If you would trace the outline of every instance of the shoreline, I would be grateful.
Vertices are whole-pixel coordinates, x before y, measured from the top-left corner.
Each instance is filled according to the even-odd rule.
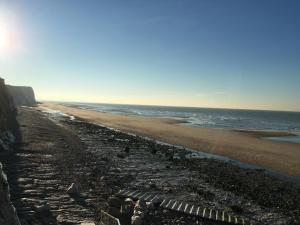
[[[188,148],[210,154],[227,157],[233,160],[271,170],[289,176],[296,177],[300,176],[300,165],[298,165],[298,160],[300,156],[299,148],[300,144],[269,140],[264,139],[261,137],[280,137],[294,134],[280,131],[225,130],[221,129],[188,127],[178,124],[179,120],[162,118],[146,118],[129,115],[115,115],[110,113],[64,106],[59,104],[49,103],[44,103],[39,106],[40,109],[46,109],[57,110],[72,116],[79,117],[95,123],[99,123],[109,127],[147,137],[163,142]]]
[[[179,202],[189,204],[189,213],[193,205],[202,208],[210,209],[214,212],[224,212],[232,217],[244,218],[246,222],[266,224],[288,224],[298,218],[298,197],[299,185],[284,181],[267,175],[261,170],[245,169],[233,164],[207,158],[186,158],[184,149],[165,145],[138,135],[130,135],[115,128],[111,128],[77,117],[73,118],[69,115],[57,111],[50,113],[37,108],[24,108],[20,109],[18,117],[22,139],[16,148],[3,158],[8,172],[8,177],[12,187],[11,191],[16,208],[21,220],[37,224],[41,221],[64,221],[76,224],[80,221],[92,222],[99,221],[99,211],[104,210],[119,218],[119,212],[111,210],[110,199],[122,190],[126,189],[159,194],[162,199],[173,199]],[[202,222],[202,218],[192,218],[187,214],[179,214],[173,211],[166,211],[156,214],[147,214],[145,224],[177,224],[179,219],[182,225],[196,224],[196,220]],[[70,195],[66,195],[66,190],[74,182],[80,186],[80,199]],[[46,213],[42,214],[36,209],[40,202],[45,199],[48,207]],[[24,196],[34,200],[23,201]],[[78,204],[78,200],[84,200],[85,204]],[[131,219],[131,214],[126,214],[127,218]],[[31,215],[34,215],[27,218],[27,212]],[[27,169],[21,169],[25,164]],[[278,189],[284,195],[278,193]],[[180,159],[176,158],[177,153]]]

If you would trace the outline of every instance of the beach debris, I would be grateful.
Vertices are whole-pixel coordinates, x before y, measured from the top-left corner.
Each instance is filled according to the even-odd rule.
[[[73,183],[68,187],[67,192],[69,195],[80,195],[80,189],[78,184],[74,183]]]

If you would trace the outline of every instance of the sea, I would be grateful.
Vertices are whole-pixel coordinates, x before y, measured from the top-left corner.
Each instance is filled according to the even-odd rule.
[[[269,138],[275,140],[300,143],[300,112],[275,111],[257,110],[225,109],[207,108],[185,107],[154,106],[138,105],[116,104],[93,103],[63,102],[64,105],[78,108],[87,109],[103,112],[107,112],[120,115],[132,115],[144,117],[148,117],[169,118],[178,119],[182,125],[196,127],[215,128],[226,129],[249,130],[285,131],[296,134],[296,136],[279,137]]]

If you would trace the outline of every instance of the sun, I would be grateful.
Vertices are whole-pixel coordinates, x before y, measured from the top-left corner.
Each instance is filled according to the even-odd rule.
[[[1,7],[1,3],[0,6],[0,59],[3,60],[14,58],[16,56],[20,53],[22,53],[24,49],[24,46],[22,42],[24,36],[23,35],[21,23],[20,23],[16,13],[9,9],[4,7]]]
[[[8,35],[6,31],[5,33],[5,31],[1,29],[1,26],[0,28],[0,49],[3,49],[8,47]]]

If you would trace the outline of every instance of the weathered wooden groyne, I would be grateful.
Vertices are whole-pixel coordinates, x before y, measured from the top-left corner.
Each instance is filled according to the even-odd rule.
[[[245,219],[241,217],[233,216],[224,211],[219,211],[211,208],[203,207],[174,199],[163,198],[159,193],[155,192],[147,192],[136,190],[131,190],[125,189],[120,191],[117,195],[122,198],[130,198],[134,200],[134,201],[141,200],[155,204],[162,209],[166,209],[174,211],[187,215],[194,216],[204,221],[209,221],[216,225],[220,224],[232,224],[249,225],[253,225]]]

